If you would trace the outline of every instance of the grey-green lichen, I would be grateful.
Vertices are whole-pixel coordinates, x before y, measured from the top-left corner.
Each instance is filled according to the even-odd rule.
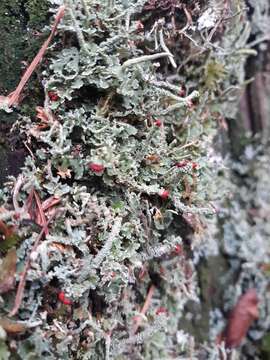
[[[207,256],[207,252],[199,251],[203,246],[205,229],[216,212],[213,202],[221,196],[215,182],[219,164],[215,161],[212,144],[224,116],[236,113],[237,94],[244,84],[244,65],[248,52],[246,45],[250,32],[243,1],[238,1],[226,10],[219,4],[213,23],[203,27],[200,15],[208,9],[204,1],[183,2],[185,6],[178,8],[173,1],[77,1],[67,0],[65,17],[59,28],[59,37],[43,70],[40,88],[44,91],[45,101],[37,110],[37,117],[21,116],[18,125],[21,135],[26,137],[29,154],[22,170],[23,176],[6,184],[1,218],[25,239],[17,249],[18,273],[29,260],[25,288],[16,318],[29,328],[29,335],[17,342],[16,355],[19,359],[161,359],[213,357],[220,352],[214,344],[204,347],[194,331],[183,328],[183,316],[188,322],[195,314],[185,312],[189,303],[198,303],[207,295],[200,293],[194,255]],[[12,291],[2,296],[1,316],[6,317],[13,305],[14,295]],[[30,223],[37,223],[46,235],[37,243],[38,232]],[[55,12],[62,1],[50,0]],[[8,339],[9,349],[15,357],[15,351]]]

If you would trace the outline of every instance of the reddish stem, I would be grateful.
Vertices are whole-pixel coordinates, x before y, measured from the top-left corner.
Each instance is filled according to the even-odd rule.
[[[155,286],[153,285],[151,285],[148,292],[143,306],[138,317],[136,317],[136,320],[132,330],[133,334],[135,334],[136,333],[138,329],[141,324],[142,320],[143,317],[141,316],[145,315],[150,306],[153,295],[155,290]]]
[[[27,274],[31,264],[31,257],[32,253],[36,250],[40,242],[43,237],[46,237],[46,228],[47,230],[49,224],[52,220],[56,213],[54,213],[45,224],[44,224],[40,233],[36,239],[29,255],[26,262],[23,272],[22,272],[16,294],[14,306],[12,310],[10,311],[9,316],[13,316],[16,315],[20,307],[22,300],[25,287]]]
[[[27,82],[38,65],[42,59],[48,47],[50,42],[54,36],[57,29],[57,27],[61,19],[63,18],[65,10],[65,6],[63,5],[58,10],[52,30],[48,38],[43,44],[41,48],[27,69],[21,79],[17,87],[14,92],[10,93],[7,97],[8,97],[8,106],[11,107],[11,106],[19,103],[19,98],[22,91]]]

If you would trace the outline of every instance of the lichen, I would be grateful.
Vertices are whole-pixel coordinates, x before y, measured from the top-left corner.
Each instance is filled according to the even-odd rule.
[[[24,241],[17,245],[18,271],[22,272],[15,300],[13,291],[4,295],[0,308],[1,317],[8,314],[18,321],[24,320],[29,329],[29,336],[18,341],[16,352],[21,360],[29,357],[55,359],[159,359],[215,357],[221,351],[227,353],[223,346],[213,344],[208,323],[220,329],[219,302],[209,301],[213,287],[227,270],[227,263],[220,254],[209,259],[209,249],[215,241],[211,256],[220,249],[217,234],[207,237],[224,193],[218,188],[229,189],[225,175],[219,183],[219,171],[228,172],[214,156],[214,143],[218,132],[224,129],[224,116],[235,118],[240,90],[245,84],[244,66],[247,56],[254,53],[245,47],[252,29],[245,15],[243,0],[228,8],[220,1],[214,24],[199,29],[194,25],[207,8],[206,2],[188,2],[164,1],[155,8],[156,1],[90,1],[66,0],[65,5],[66,12],[50,56],[44,66],[39,87],[46,95],[43,104],[33,98],[34,107],[25,107],[16,127],[25,143],[29,154],[24,163],[22,175],[6,184],[4,201],[0,215],[7,226],[15,229]],[[245,282],[253,284],[252,271],[247,271],[255,243],[243,241],[244,229],[253,230],[245,217],[239,222],[237,192],[234,187],[235,200],[223,215],[223,253],[235,255],[241,247],[237,268],[245,261],[245,268],[235,285],[227,286],[232,302],[224,296],[226,310],[243,291]],[[35,13],[38,2],[28,2],[25,8],[33,12],[28,24],[37,24]],[[267,283],[261,272],[256,272],[257,279],[263,289]],[[62,1],[52,0],[48,2],[56,12]],[[196,319],[196,308],[203,313],[202,319]],[[267,260],[261,253],[254,263]],[[216,300],[221,299],[220,289],[216,289]],[[8,338],[9,350],[14,353],[14,348]],[[30,113],[38,105],[36,117]],[[233,237],[238,230],[238,243]],[[210,281],[209,271],[215,271]],[[208,340],[207,346],[201,343]]]

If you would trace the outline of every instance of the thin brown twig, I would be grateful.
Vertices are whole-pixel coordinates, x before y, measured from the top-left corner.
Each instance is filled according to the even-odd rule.
[[[132,330],[132,333],[135,334],[141,324],[143,317],[143,315],[145,315],[150,306],[153,295],[154,295],[155,287],[154,285],[151,285],[148,292],[143,306],[138,317],[136,317],[136,320]]]
[[[0,98],[0,102],[4,102],[7,98],[7,103],[10,108],[13,105],[17,105],[19,102],[19,98],[22,91],[27,82],[38,65],[41,61],[49,45],[49,44],[54,36],[57,29],[57,27],[61,19],[63,18],[65,10],[65,5],[64,5],[59,8],[51,32],[48,38],[43,44],[39,51],[25,72],[20,81],[16,89],[6,97],[1,96]]]
[[[32,158],[35,159],[35,156],[29,146],[28,146],[26,141],[23,141],[23,143],[26,148],[29,152]]]
[[[45,235],[48,235],[48,227],[46,225],[46,217],[42,206],[41,201],[36,191],[34,189],[34,195],[39,215],[37,218],[38,220],[39,225],[44,226],[46,226],[45,233]]]
[[[24,178],[22,174],[20,174],[14,186],[12,198],[13,202],[13,204],[15,212],[20,213],[21,209],[18,202],[19,192],[23,184],[24,180]]]
[[[193,21],[192,18],[191,14],[188,11],[185,5],[184,4],[183,8],[187,21],[185,26],[180,30],[179,29],[179,34],[184,33],[189,27],[190,26],[191,26]]]
[[[26,279],[29,268],[30,270],[31,260],[31,256],[33,253],[37,248],[40,242],[43,237],[46,237],[46,230],[48,226],[57,213],[55,211],[48,220],[43,226],[41,231],[35,241],[33,245],[30,253],[28,256],[23,272],[22,272],[16,294],[14,306],[12,310],[10,311],[9,316],[11,317],[17,314],[18,311],[21,305],[22,300],[25,287],[26,283]]]
[[[220,18],[214,27],[211,31],[207,39],[208,43],[209,41],[209,44],[212,39],[214,35],[221,23],[225,20],[225,16],[228,11],[229,7],[228,1],[225,1],[225,2],[221,17]]]

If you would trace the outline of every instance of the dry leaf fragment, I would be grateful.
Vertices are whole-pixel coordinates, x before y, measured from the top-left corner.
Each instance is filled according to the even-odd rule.
[[[149,154],[151,155],[147,155],[145,158],[145,161],[146,165],[158,164],[160,161],[160,157],[158,155],[154,154]]]
[[[4,238],[7,238],[13,235],[14,231],[14,227],[13,226],[9,226],[5,224],[1,219],[0,221],[0,234],[4,236]]]
[[[56,170],[58,170],[57,173],[60,177],[64,179],[69,178],[71,178],[71,174],[72,170],[68,168],[64,168],[60,167]]]
[[[259,315],[258,304],[259,302],[256,290],[252,288],[248,290],[245,294],[240,297],[235,307],[232,311],[230,315],[229,320],[225,334],[225,341],[226,347],[230,348],[234,348],[239,346],[246,335],[248,331],[254,320],[258,319]]]
[[[15,231],[15,226],[10,225],[6,225],[1,219],[0,221],[0,252],[4,253],[8,250],[12,248],[14,246],[20,241],[20,237],[18,235]]]
[[[26,204],[26,208],[29,214],[31,220],[35,221],[37,225],[44,226],[44,223],[45,225],[47,220],[46,218],[43,207],[42,206],[41,200],[37,192],[36,192],[33,188],[29,194]],[[45,233],[47,236],[48,232],[48,229],[45,229]]]
[[[52,196],[42,202],[42,208],[44,212],[45,212],[52,207],[53,207],[61,202],[61,198],[57,196]]]
[[[6,318],[0,318],[0,326],[9,334],[16,334],[25,332],[27,329],[27,327],[23,324],[16,322],[10,320]]]
[[[16,263],[17,259],[16,250],[13,248],[8,252],[1,265],[0,266],[0,294],[5,293],[14,288],[15,282],[14,276],[16,271]]]
[[[73,251],[73,247],[70,245],[64,244],[57,242],[52,242],[49,246],[49,248],[53,250],[56,249],[60,251],[61,253],[65,253]]]
[[[40,130],[47,129],[50,125],[50,120],[49,116],[47,112],[43,107],[39,106],[37,106],[36,109],[37,113],[36,118],[40,120],[40,123],[36,126],[36,130]]]
[[[43,210],[40,198],[36,191],[34,189],[34,195],[37,207],[36,218],[36,223],[41,226],[45,226],[45,225],[47,221],[45,214]],[[45,235],[48,235],[48,230],[46,227],[45,231]]]
[[[30,192],[26,202],[25,208],[29,215],[31,220],[42,227],[46,224],[47,218],[54,214],[56,210],[55,206],[61,202],[61,201],[60,197],[54,196],[52,196],[42,202],[37,192],[33,189]],[[49,234],[48,233],[48,229],[45,229],[45,235]]]

